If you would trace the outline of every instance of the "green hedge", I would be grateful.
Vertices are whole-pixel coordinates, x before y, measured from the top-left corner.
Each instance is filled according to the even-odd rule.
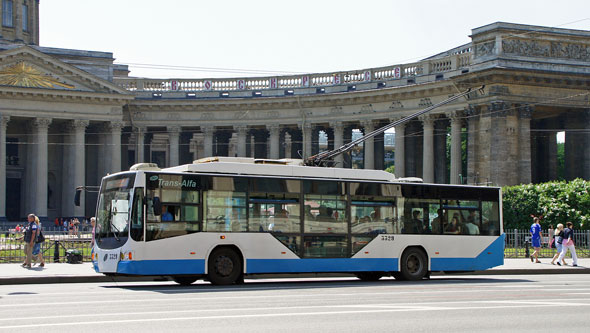
[[[564,224],[570,220],[576,229],[590,229],[590,181],[578,179],[570,182],[559,181],[537,184],[532,184],[513,186],[503,188],[503,203],[504,229],[528,229],[532,223],[531,215],[544,215],[541,224],[544,229],[548,228],[550,224],[555,227],[559,222]]]

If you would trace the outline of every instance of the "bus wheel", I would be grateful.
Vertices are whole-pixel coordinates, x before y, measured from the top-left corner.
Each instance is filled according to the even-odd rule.
[[[187,286],[190,285],[195,282],[198,278],[193,276],[172,276],[173,281],[183,286]]]
[[[423,251],[417,248],[409,248],[404,252],[402,256],[401,269],[401,274],[404,280],[420,280],[426,276],[427,272],[427,260],[426,256]]]
[[[382,276],[383,278],[383,273],[379,272],[359,272],[354,274],[358,277],[357,278],[363,281],[378,281]]]
[[[211,283],[217,285],[225,285],[234,284],[240,276],[242,272],[242,264],[239,255],[234,250],[227,248],[221,248],[214,251],[211,255],[208,264],[208,278]]]

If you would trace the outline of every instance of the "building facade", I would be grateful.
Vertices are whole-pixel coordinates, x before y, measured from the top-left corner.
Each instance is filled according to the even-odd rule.
[[[245,156],[261,158],[301,158],[348,143],[358,131],[366,133],[432,105],[469,88],[486,88],[395,128],[395,172],[397,177],[421,177],[425,182],[509,185],[558,179],[557,132],[565,132],[565,178],[590,178],[590,32],[497,22],[472,30],[472,42],[415,63],[353,71],[287,76],[222,79],[154,79],[129,77],[127,66],[115,65],[112,53],[40,47],[38,43],[38,0],[3,0],[0,56],[0,221],[17,221],[31,211],[43,218],[93,216],[97,194],[86,193],[81,207],[73,206],[74,188],[83,185],[98,185],[103,175],[126,169],[137,162],[154,162],[163,167],[187,163],[199,158],[213,156]],[[384,134],[367,141],[352,153],[335,158],[339,166],[383,169],[391,153],[384,142]]]

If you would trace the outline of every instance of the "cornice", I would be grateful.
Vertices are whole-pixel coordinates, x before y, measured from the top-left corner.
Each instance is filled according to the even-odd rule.
[[[437,95],[444,95],[453,94],[458,92],[452,81],[446,80],[433,83],[427,83],[401,87],[383,88],[378,90],[336,93],[317,95],[302,95],[286,97],[261,97],[254,99],[209,99],[205,100],[193,99],[155,99],[151,100],[137,99],[129,102],[129,109],[135,111],[144,111],[165,109],[172,111],[227,111],[262,110],[312,108],[354,105],[359,105],[403,99],[411,99]]]
[[[127,104],[135,98],[130,95],[126,95],[102,93],[81,91],[62,90],[58,90],[38,88],[30,88],[6,86],[0,86],[0,98],[4,98],[41,101],[48,102],[46,101],[56,102],[54,101],[73,103],[86,103],[95,104],[107,102],[119,105]]]

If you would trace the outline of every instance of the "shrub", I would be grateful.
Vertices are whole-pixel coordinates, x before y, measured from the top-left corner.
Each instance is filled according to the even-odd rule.
[[[564,224],[570,220],[576,229],[590,229],[590,182],[580,179],[576,179],[570,182],[558,181],[536,184],[531,184],[512,186],[503,188],[503,209],[505,229],[528,229],[532,222],[530,215],[543,215],[542,225],[545,229],[550,225],[556,226],[559,222]]]

